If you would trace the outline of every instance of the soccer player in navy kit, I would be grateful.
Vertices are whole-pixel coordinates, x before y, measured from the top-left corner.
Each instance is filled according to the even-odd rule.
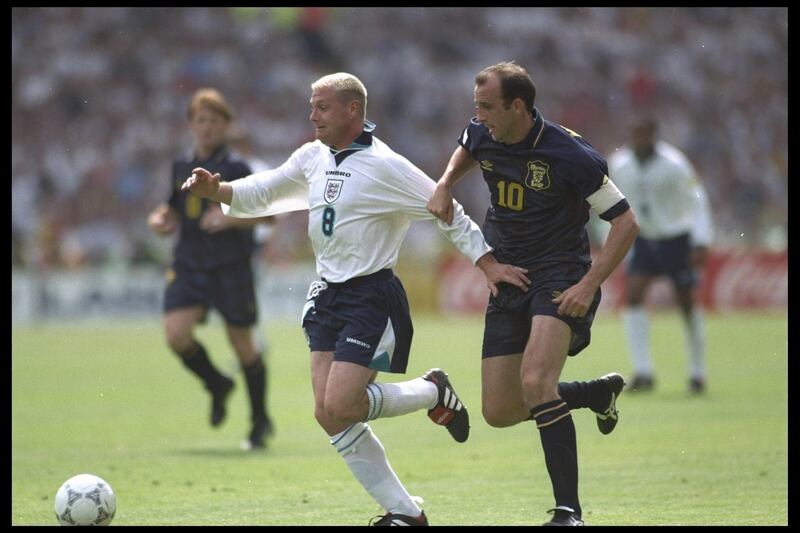
[[[255,246],[252,226],[261,220],[242,220],[225,216],[218,204],[179,190],[185,178],[199,164],[223,173],[233,180],[250,174],[251,170],[247,163],[231,154],[224,143],[233,114],[232,109],[221,93],[214,89],[200,89],[193,95],[188,108],[188,121],[195,138],[195,147],[192,153],[173,162],[169,200],[155,208],[149,216],[148,223],[154,232],[164,235],[179,231],[172,264],[168,271],[164,302],[164,325],[168,344],[188,369],[202,381],[212,398],[210,420],[212,427],[221,424],[226,415],[226,402],[235,382],[215,368],[202,344],[195,339],[193,332],[195,325],[204,322],[209,308],[214,307],[221,313],[225,321],[228,338],[240,363],[246,381],[251,411],[251,429],[242,447],[249,449],[264,448],[264,439],[274,431],[266,407],[266,367],[253,328],[257,321],[257,306],[251,260]]]
[[[322,279],[311,283],[302,321],[311,354],[311,371],[316,420],[330,437],[330,442],[364,488],[387,512],[373,524],[380,526],[428,526],[427,517],[400,482],[388,462],[383,446],[367,422],[375,419],[403,415],[424,409],[435,423],[445,426],[456,442],[465,442],[469,434],[469,416],[444,370],[432,369],[417,379],[396,383],[375,382],[377,372],[405,373],[413,334],[406,293],[391,268],[396,264],[400,247],[412,220],[431,220],[464,255],[483,271],[491,288],[504,281],[524,289],[529,281],[519,267],[497,263],[476,224],[467,217],[459,204],[454,203],[453,223],[449,225],[435,219],[425,208],[435,186],[430,178],[374,135],[375,125],[366,120],[367,91],[358,78],[344,72],[321,77],[312,86],[310,121],[314,124],[316,140],[299,147],[281,167],[228,183],[203,168],[195,169],[182,188],[223,203],[225,212],[233,216],[264,216],[292,210],[309,209],[308,233],[315,253],[317,271]]]
[[[537,423],[556,502],[550,525],[584,525],[578,495],[578,468],[575,429],[569,410],[588,406],[596,413],[599,430],[604,434],[612,431],[618,419],[615,401],[625,384],[621,375],[613,373],[588,382],[558,383],[567,356],[575,356],[590,343],[590,328],[601,297],[600,286],[624,257],[638,233],[638,223],[627,201],[608,178],[606,162],[579,134],[545,119],[534,106],[535,87],[527,71],[512,62],[503,62],[483,69],[475,78],[474,101],[477,116],[467,125],[427,208],[445,222],[451,221],[453,200],[449,189],[468,171],[479,164],[491,194],[491,205],[482,230],[498,261],[524,267],[532,283],[526,292],[507,284],[500,284],[498,294],[491,294],[486,313],[482,357],[482,398],[484,419],[494,427],[508,427],[532,419]],[[593,264],[586,229],[590,207],[611,224],[608,239]]]

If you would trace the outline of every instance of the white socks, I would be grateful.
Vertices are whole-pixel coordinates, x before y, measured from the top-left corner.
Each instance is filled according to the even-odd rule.
[[[398,383],[369,383],[366,388],[369,401],[369,410],[365,421],[355,423],[343,431],[331,437],[330,442],[342,457],[353,474],[365,489],[387,512],[416,517],[420,515],[422,511],[403,486],[389,464],[383,446],[365,422],[381,417],[390,417],[402,415],[422,409],[432,409],[438,401],[438,389],[435,384],[420,377],[409,381]]]
[[[686,339],[686,348],[689,355],[688,369],[690,378],[695,379],[705,378],[705,335],[704,316],[701,311],[694,309],[688,321],[685,321]]]
[[[653,366],[649,346],[649,320],[645,308],[642,306],[628,307],[623,313],[623,319],[628,339],[635,375],[653,376]],[[690,378],[703,378],[705,374],[705,344],[706,338],[703,312],[695,308],[687,321],[683,321],[686,337],[686,350],[688,354],[688,372]]]
[[[635,375],[648,376],[653,376],[653,366],[649,346],[649,321],[646,310],[643,306],[631,306],[624,310],[623,314],[623,318],[629,345]]]
[[[367,393],[369,401],[369,410],[365,421],[371,420],[382,417],[384,418],[402,415],[422,409],[432,409],[438,401],[438,387],[433,383],[420,377],[409,381],[397,383],[371,383],[367,385]]]
[[[383,446],[367,424],[363,422],[358,422],[330,438],[330,442],[344,459],[347,465],[356,478],[366,490],[387,512],[415,517],[420,515],[422,511],[403,486],[389,464]]]

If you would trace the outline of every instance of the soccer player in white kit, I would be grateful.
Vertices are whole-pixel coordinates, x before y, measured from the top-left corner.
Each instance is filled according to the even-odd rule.
[[[311,283],[301,322],[309,344],[316,418],[358,481],[387,512],[372,525],[428,525],[427,517],[400,482],[388,462],[383,447],[367,422],[376,418],[398,416],[425,408],[433,422],[445,426],[456,441],[466,441],[470,429],[467,412],[442,369],[432,369],[419,378],[399,383],[375,383],[377,371],[405,373],[413,332],[405,291],[391,270],[397,261],[399,250],[412,220],[431,220],[464,255],[483,271],[493,293],[499,283],[510,283],[525,290],[530,282],[522,268],[497,263],[478,226],[454,202],[455,216],[451,226],[435,219],[425,207],[436,185],[428,176],[373,135],[375,125],[366,120],[367,91],[359,79],[345,72],[324,76],[312,84],[310,121],[314,124],[316,141],[302,145],[279,167],[228,183],[199,167],[181,188],[220,202],[227,216],[258,217],[309,208],[309,232],[321,281]]]
[[[609,158],[610,175],[636,211],[640,225],[640,233],[633,246],[626,273],[626,307],[623,317],[634,368],[634,377],[629,388],[634,391],[648,391],[654,386],[654,370],[649,343],[649,319],[643,303],[646,290],[656,276],[666,275],[671,278],[684,319],[688,358],[689,392],[703,393],[706,383],[706,354],[703,312],[695,306],[693,289],[697,283],[697,271],[703,267],[712,238],[712,222],[707,196],[689,159],[676,148],[657,138],[657,123],[653,117],[643,116],[633,120],[630,144]]]

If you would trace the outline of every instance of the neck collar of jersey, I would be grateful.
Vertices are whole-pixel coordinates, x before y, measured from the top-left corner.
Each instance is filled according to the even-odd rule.
[[[544,128],[544,119],[538,109],[534,107],[532,110],[533,119],[534,123],[531,129],[524,139],[518,144],[526,148],[535,149],[542,135]]]
[[[347,147],[340,150],[334,150],[333,148],[329,148],[330,152],[335,158],[337,166],[347,157],[358,151],[366,149],[372,145],[373,137],[373,132],[376,127],[375,124],[368,120],[364,120],[364,126],[361,134]]]
[[[199,162],[219,164],[226,157],[228,152],[226,144],[222,144],[213,151],[208,157],[204,159],[200,159],[195,150],[192,154],[192,159]]]

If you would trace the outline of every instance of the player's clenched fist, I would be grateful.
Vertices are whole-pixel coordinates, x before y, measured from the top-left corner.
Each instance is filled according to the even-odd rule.
[[[182,191],[188,190],[199,196],[207,198],[214,198],[219,190],[221,177],[219,173],[212,174],[201,166],[193,170],[193,174],[181,186]]]
[[[447,188],[437,186],[431,198],[428,202],[426,207],[430,213],[448,224],[452,223],[454,213],[453,200],[452,196]]]

